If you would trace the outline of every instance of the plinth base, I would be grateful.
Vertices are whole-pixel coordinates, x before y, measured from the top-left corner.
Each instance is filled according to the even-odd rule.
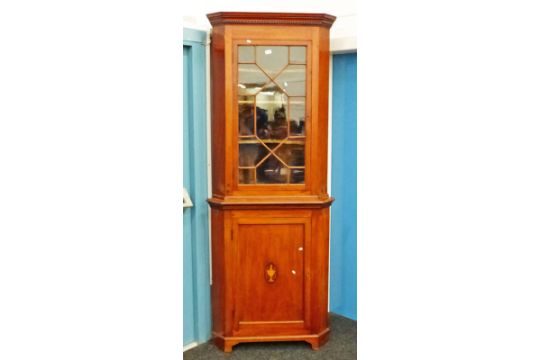
[[[320,333],[315,335],[293,335],[271,336],[252,336],[230,337],[224,337],[217,334],[213,334],[214,336],[213,340],[215,345],[220,349],[227,353],[232,352],[233,346],[234,346],[240,343],[251,342],[268,342],[291,341],[304,341],[309,343],[313,350],[317,350],[327,342],[329,338],[330,330],[328,327],[327,329]]]

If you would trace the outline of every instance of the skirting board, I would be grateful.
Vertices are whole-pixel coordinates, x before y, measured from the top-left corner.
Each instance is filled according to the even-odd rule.
[[[196,342],[194,342],[184,346],[183,348],[183,352],[184,352],[193,348],[197,346],[198,345],[200,344]]]

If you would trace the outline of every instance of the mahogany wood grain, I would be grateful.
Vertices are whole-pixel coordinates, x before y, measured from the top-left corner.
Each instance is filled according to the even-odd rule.
[[[209,13],[212,25],[211,64],[212,123],[211,128],[212,150],[212,196],[208,201],[212,209],[212,328],[215,345],[227,352],[232,351],[232,347],[241,342],[274,341],[306,341],[316,350],[328,340],[328,265],[329,207],[333,200],[327,193],[326,182],[327,172],[329,28],[336,17],[324,14],[243,13]],[[305,178],[303,184],[239,184],[238,165],[237,46],[248,45],[301,45],[306,47],[306,115]]]
[[[210,61],[211,75],[211,131],[212,171],[212,193],[215,198],[222,198],[225,194],[225,160],[227,153],[225,143],[225,103],[223,95],[223,85],[225,82],[225,71],[224,56],[225,52],[224,43],[224,33],[225,31],[223,26],[217,26],[212,29],[212,40]]]
[[[224,335],[224,320],[225,298],[225,288],[226,284],[225,277],[225,266],[223,253],[225,253],[224,232],[224,212],[213,209],[211,211],[211,243],[212,273],[211,298],[212,320],[212,328],[214,333]]]

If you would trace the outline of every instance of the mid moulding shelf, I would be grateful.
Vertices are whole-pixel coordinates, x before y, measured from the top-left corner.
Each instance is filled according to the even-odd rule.
[[[270,140],[260,139],[262,140],[254,139],[243,139],[239,140],[240,145],[241,144],[258,144],[263,143],[274,144],[278,144],[282,143],[287,144],[292,144],[303,145],[305,144],[305,140],[304,136],[294,140],[284,140],[286,141],[280,140]]]

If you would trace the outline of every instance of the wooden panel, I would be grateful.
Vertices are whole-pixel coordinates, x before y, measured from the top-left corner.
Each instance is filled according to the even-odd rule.
[[[212,192],[215,197],[223,197],[225,194],[225,160],[226,154],[225,137],[225,108],[224,95],[225,71],[224,56],[225,52],[224,43],[224,29],[221,25],[220,27],[214,27],[212,31],[211,41],[211,58],[210,63],[211,69],[211,112],[212,116],[211,125],[212,177]]]
[[[314,78],[318,78],[318,84],[313,86],[317,88],[317,99],[313,98],[313,104],[317,104],[312,109],[317,112],[317,132],[314,136],[312,156],[318,160],[317,166],[313,168],[314,176],[313,192],[316,194],[327,194],[327,167],[328,131],[328,103],[329,81],[329,62],[330,58],[329,43],[329,29],[325,28],[316,28],[318,39],[317,43],[318,68],[314,70]]]
[[[322,331],[328,327],[328,267],[329,263],[328,259],[329,253],[329,209],[325,208],[317,211],[313,211],[312,224],[313,235],[312,240],[312,245],[310,253],[314,265],[311,273],[313,280],[311,284],[312,301],[311,305],[312,317],[312,330],[317,333]]]
[[[238,257],[242,259],[238,272],[237,297],[237,317],[239,321],[247,322],[254,321],[275,321],[298,320],[303,319],[303,311],[304,259],[303,252],[305,232],[304,224],[240,224],[237,229],[237,240],[239,244]]]
[[[233,238],[237,245],[235,293],[235,326],[234,331],[242,333],[242,330],[263,330],[266,334],[275,330],[292,329],[303,330],[309,323],[309,300],[306,296],[306,290],[309,290],[305,269],[309,267],[309,251],[311,239],[311,222],[309,212],[300,212],[300,217],[294,217],[294,213],[286,213],[286,217],[275,217],[276,212],[236,212],[237,216],[233,222]],[[271,271],[273,278],[269,278],[267,271]]]
[[[211,287],[212,309],[212,331],[216,334],[224,334],[225,291],[226,284],[225,279],[225,268],[224,257],[225,253],[224,234],[224,212],[218,210],[212,209],[211,212],[212,239],[211,244],[212,270],[212,279],[213,281]]]

